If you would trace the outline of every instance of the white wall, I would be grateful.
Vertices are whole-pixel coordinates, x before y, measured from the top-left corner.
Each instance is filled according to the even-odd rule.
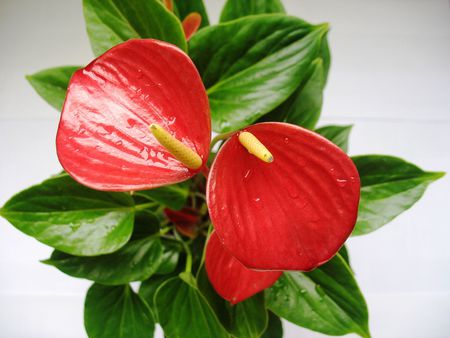
[[[288,12],[313,22],[329,21],[333,27],[330,36],[333,58],[322,123],[355,123],[351,139],[351,154],[382,153],[401,156],[428,170],[450,171],[450,13],[448,0],[285,0]],[[58,114],[38,97],[24,79],[24,75],[52,66],[70,64],[86,64],[91,58],[79,0],[0,0],[0,205],[18,191],[42,180],[59,170],[54,144]],[[450,337],[450,223],[448,215],[450,196],[450,175],[429,187],[424,197],[415,207],[375,234],[349,240],[352,264],[369,305],[371,329],[374,337]],[[90,283],[65,276],[56,269],[40,264],[38,260],[47,258],[51,249],[26,236],[1,219],[0,224],[0,337],[85,337],[82,318],[84,293]],[[286,337],[321,337],[319,335],[285,323]],[[212,20],[216,22],[223,0],[206,0]]]

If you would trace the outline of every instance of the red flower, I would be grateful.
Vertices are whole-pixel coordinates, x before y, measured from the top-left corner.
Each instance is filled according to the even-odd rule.
[[[217,292],[225,299],[229,301],[233,304],[240,302],[269,287],[281,276],[282,272],[278,271],[255,271],[247,268],[241,263],[229,252],[223,247],[217,234],[213,232],[210,237],[207,244],[205,264],[209,279]]]
[[[178,211],[167,208],[164,209],[164,213],[169,220],[174,224],[178,232],[186,236],[186,237],[195,238],[197,234],[197,227],[199,220],[200,222],[200,217],[196,209],[188,208],[184,208]]]
[[[332,258],[350,234],[356,221],[360,187],[358,172],[349,157],[335,145],[317,134],[302,128],[284,123],[260,123],[234,133],[220,149],[209,173],[207,185],[207,203],[215,232],[209,240],[206,255],[206,267],[210,280],[220,295],[234,303],[238,302],[271,285],[280,275],[282,270],[311,270]],[[125,191],[152,188],[185,180],[202,171],[207,176],[206,162],[208,157],[211,133],[210,115],[206,91],[195,67],[187,55],[172,45],[154,40],[131,40],[113,48],[76,73],[71,80],[57,135],[57,150],[61,164],[72,177],[81,183],[98,190]],[[169,219],[179,215],[165,212]],[[250,270],[279,270],[262,272]]]
[[[211,130],[210,112],[206,92],[200,77],[194,65],[187,55],[174,46],[164,42],[153,40],[130,40],[111,49],[84,68],[76,72],[71,79],[61,117],[56,141],[59,160],[66,171],[77,181],[94,189],[116,191],[125,191],[147,189],[183,181],[198,173],[203,167],[208,158]],[[201,167],[196,169],[188,168],[179,161],[148,131],[151,124],[158,124],[201,157]]]
[[[282,123],[260,123],[244,129],[257,137],[270,151],[273,156],[273,163],[266,163],[252,155],[243,147],[238,138],[239,133],[232,136],[219,151],[210,172],[207,189],[207,199],[210,216],[218,235],[223,241],[223,245],[247,267],[256,269],[277,270],[297,270],[308,271],[324,263],[333,257],[351,233],[356,221],[359,199],[360,185],[358,172],[350,158],[339,148],[329,141],[315,133],[293,125]]]

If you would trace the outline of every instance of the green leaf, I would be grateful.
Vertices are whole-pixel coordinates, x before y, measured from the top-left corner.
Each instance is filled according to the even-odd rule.
[[[202,18],[202,21],[200,27],[201,28],[209,26],[209,21],[208,17],[203,0],[174,0],[174,6],[177,13],[181,21],[188,15],[193,12],[196,12],[200,14]]]
[[[269,313],[269,318],[268,325],[264,333],[261,337],[262,338],[282,338],[283,336],[283,329],[281,319],[277,316],[271,312],[269,310],[268,315]]]
[[[139,294],[144,301],[146,302],[153,312],[154,316],[157,317],[157,313],[156,308],[154,301],[154,297],[159,287],[164,283],[170,279],[174,277],[174,275],[155,275],[147,280],[141,283],[139,290]],[[158,318],[154,318],[157,320],[158,322]]]
[[[347,245],[343,245],[339,251],[340,256],[342,257],[349,267],[351,267],[350,264],[350,260],[348,250],[346,246]]]
[[[83,0],[83,8],[88,34],[93,52],[97,56],[102,54],[109,49],[118,44],[130,39],[137,38],[151,38],[169,42],[176,45],[185,51],[187,50],[186,39],[180,22],[174,14],[168,11],[160,1],[156,0]]]
[[[195,285],[195,281],[192,275],[184,273],[177,277],[173,278],[164,283],[157,291],[154,299],[158,314],[159,322],[163,329],[166,336],[175,338],[179,337],[188,338],[208,337],[223,338],[228,338],[229,336],[218,320],[212,309]]]
[[[74,277],[85,278],[106,285],[119,285],[128,283],[134,281],[140,281],[149,278],[158,268],[162,260],[163,248],[160,239],[156,236],[134,241],[131,241],[117,251],[111,254],[92,257],[82,257],[70,255],[57,251],[53,252],[50,259],[43,262],[54,266],[63,272]]]
[[[0,214],[19,230],[54,248],[73,255],[84,256],[92,256],[110,253],[117,250],[127,243],[132,233],[135,209],[132,198],[126,193],[115,193],[96,191],[79,184],[66,174],[61,174],[23,191],[12,197],[0,210]]]
[[[329,47],[328,40],[329,39],[326,38],[322,39],[322,44],[320,50],[320,59],[321,57],[323,63],[324,77],[324,87],[326,83],[328,78],[329,71],[331,64],[331,53]]]
[[[330,262],[308,273],[296,272],[285,272],[282,276],[271,288],[266,290],[266,306],[277,315],[303,327],[330,335],[344,335],[350,333],[356,333],[363,337],[370,337],[368,326],[368,313],[366,304],[349,267],[338,253]]]
[[[180,244],[172,241],[166,240],[162,240],[163,248],[164,248],[161,261],[157,269],[156,274],[169,274],[175,271],[178,264],[181,249],[182,249]]]
[[[233,336],[243,338],[260,338],[267,326],[268,322],[268,316],[264,302],[264,293],[260,293],[233,306],[227,304],[230,313],[231,323],[230,332]]]
[[[31,75],[26,76],[26,78],[38,94],[48,103],[59,111],[61,111],[65,98],[70,79],[75,71],[81,68],[81,66],[64,66],[62,67],[58,67],[46,69]]]
[[[337,125],[329,125],[314,130],[319,134],[326,138],[341,148],[344,152],[348,152],[348,146],[349,136],[353,126],[351,125],[345,125],[341,126]]]
[[[189,194],[189,181],[180,183],[161,187],[149,190],[136,191],[135,195],[144,197],[157,202],[166,206],[171,209],[178,210],[182,209],[185,205]]]
[[[145,238],[154,235],[160,231],[160,221],[156,215],[147,209],[146,210],[142,210],[136,213],[135,216],[134,226],[132,235],[131,240],[135,240]]]
[[[154,320],[150,309],[140,296],[134,293],[132,289],[128,285],[116,286],[106,286],[94,283],[88,291],[85,302],[84,315],[84,322],[87,333],[90,338],[148,338],[153,337],[154,325]]]
[[[260,293],[233,306],[217,294],[209,281],[204,266],[199,271],[197,278],[198,287],[213,309],[224,327],[233,337],[246,338],[260,337],[267,327],[268,319],[268,315],[265,307],[264,298],[264,294]]]
[[[213,129],[218,132],[227,132],[244,127],[252,123],[278,106],[290,96],[300,84],[306,75],[311,63],[317,56],[320,51],[322,40],[328,29],[327,25],[313,26],[299,19],[279,14],[268,14],[247,17],[200,30],[190,41],[190,54],[201,74],[208,93],[212,113]]]
[[[362,235],[374,231],[388,223],[404,211],[408,209],[421,198],[429,184],[445,175],[441,172],[426,172],[418,167],[399,158],[383,155],[365,155],[352,157],[360,175],[361,183],[361,195],[357,222],[352,235]]]
[[[282,121],[288,123],[295,124],[309,129],[313,129],[320,117],[323,99],[323,91],[325,83],[323,60],[320,58],[316,58],[312,63],[306,77],[290,97],[272,112],[263,117],[263,120],[268,121]]]
[[[228,21],[240,18],[246,16],[260,14],[281,13],[285,13],[285,9],[280,0],[248,0],[244,1],[240,0],[227,0],[223,9],[222,10],[220,18],[220,22]]]

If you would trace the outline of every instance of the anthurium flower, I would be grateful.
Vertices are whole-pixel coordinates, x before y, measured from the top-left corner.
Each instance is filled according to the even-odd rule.
[[[201,24],[202,19],[200,14],[196,12],[192,12],[194,13],[190,13],[183,21],[182,24],[186,39],[187,40],[189,40],[192,36],[197,31]]]
[[[208,241],[206,250],[205,263],[207,273],[210,281],[214,288],[221,297],[229,301],[233,304],[240,302],[269,287],[276,282],[283,272],[279,271],[255,271],[247,268],[233,256],[223,247],[217,234],[213,232]]]
[[[351,233],[356,221],[359,200],[360,184],[357,170],[350,158],[338,147],[321,136],[300,127],[284,123],[268,122],[253,125],[233,135],[221,148],[210,170],[207,188],[207,202],[212,223],[225,248],[247,268],[269,270],[297,270],[308,271],[324,263],[333,257]]]
[[[152,188],[185,180],[202,171],[207,175],[206,163],[209,151],[211,124],[207,95],[197,70],[187,55],[176,47],[156,40],[130,40],[111,49],[84,68],[75,73],[70,82],[57,136],[57,150],[60,161],[68,173],[82,184],[101,190],[124,191]],[[340,248],[351,232],[356,221],[360,189],[357,170],[348,156],[336,146],[318,134],[287,123],[260,123],[234,133],[221,148],[212,166],[207,183],[207,202],[212,223],[225,249],[247,268],[261,270],[310,270],[328,261]]]
[[[89,187],[100,190],[125,191],[153,188],[186,180],[202,170],[208,158],[211,130],[210,112],[206,92],[196,68],[188,56],[175,46],[164,42],[149,39],[145,40],[130,40],[111,49],[74,74],[70,82],[65,103],[63,108],[56,141],[58,157],[65,170],[77,181]],[[186,152],[192,154],[184,164]]]
[[[176,226],[177,231],[186,236],[191,238],[195,238],[197,234],[197,226],[200,220],[200,216],[197,210],[192,208],[187,207],[180,210],[173,210],[168,208],[164,209],[164,213],[169,220],[171,222]]]

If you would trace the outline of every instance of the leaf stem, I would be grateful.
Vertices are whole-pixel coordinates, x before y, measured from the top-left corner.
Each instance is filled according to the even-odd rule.
[[[203,251],[202,255],[199,267],[200,265],[199,271],[200,269],[204,263],[206,254],[206,248],[207,242],[212,232],[213,228],[212,223],[210,223],[208,228],[208,232],[206,238],[205,244],[203,250]]]
[[[145,210],[146,209],[153,206],[157,205],[159,203],[153,202],[148,202],[150,203],[145,203],[133,206],[135,207],[133,208],[137,211]]]
[[[174,229],[174,233],[175,237],[182,245],[186,253],[186,263],[185,272],[190,273],[191,273],[192,267],[192,255],[191,251],[189,247],[181,237],[177,231],[177,230]]]
[[[228,139],[231,136],[237,132],[238,131],[234,131],[226,133],[216,135],[212,140],[210,145],[210,149],[213,149],[217,142]]]

